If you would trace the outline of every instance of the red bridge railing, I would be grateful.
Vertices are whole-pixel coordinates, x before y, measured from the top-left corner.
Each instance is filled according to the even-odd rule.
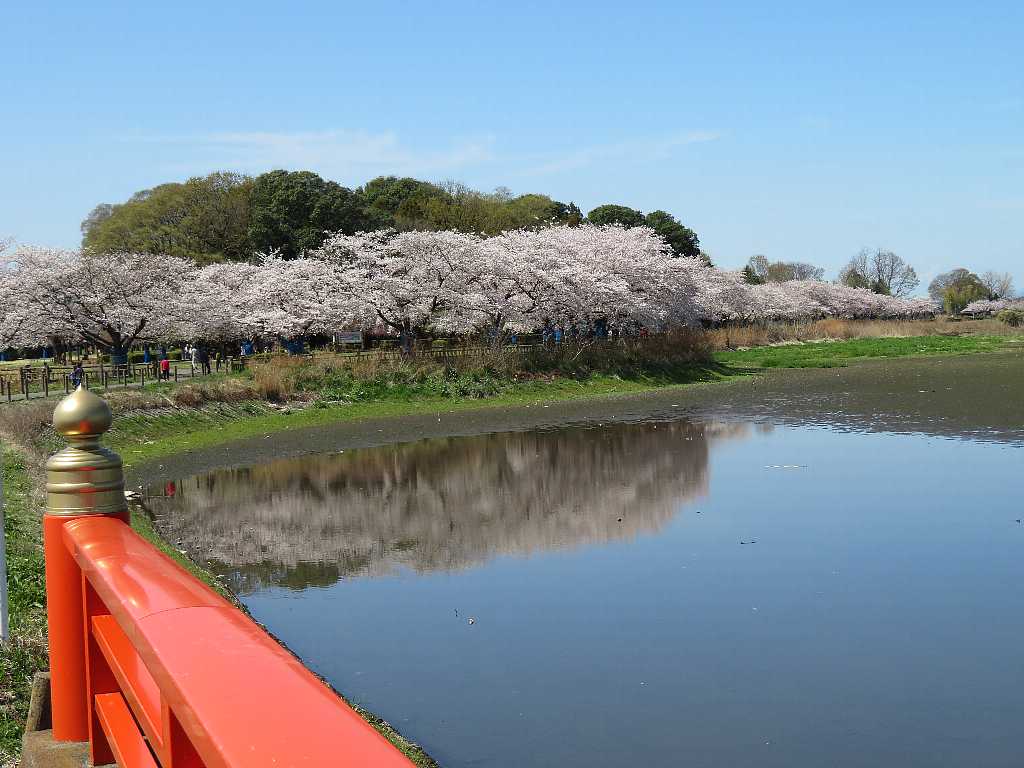
[[[340,698],[243,613],[136,534],[127,523],[120,458],[99,446],[98,437],[110,427],[110,412],[103,400],[81,389],[58,405],[53,423],[73,444],[48,461],[48,510],[44,521],[51,673],[51,702],[54,740],[88,741],[93,766],[116,762],[123,768],[249,768],[261,766],[358,766],[366,768],[409,768],[411,763]]]

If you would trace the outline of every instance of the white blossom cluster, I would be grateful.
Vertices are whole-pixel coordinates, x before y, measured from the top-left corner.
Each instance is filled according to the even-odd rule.
[[[672,326],[810,320],[824,318],[908,318],[934,315],[938,307],[929,299],[901,299],[815,280],[751,286],[738,273],[715,269],[696,259],[676,258],[664,240],[648,227],[586,226],[509,231],[490,238],[450,231],[396,233],[392,231],[330,235],[322,247],[291,260],[262,254],[252,263],[221,263],[200,268],[190,262],[169,256],[127,253],[102,254],[23,247],[14,250],[0,269],[0,347],[37,345],[59,340],[124,351],[140,341],[227,340],[262,337],[291,338],[348,329],[378,330],[408,338],[420,329],[449,334],[525,332],[548,327],[588,331],[598,323],[628,331],[643,328],[658,332]]]
[[[993,315],[1004,310],[1013,310],[1024,311],[1024,299],[999,299],[993,300],[984,299],[971,302],[962,310],[962,314],[978,316],[983,315]]]

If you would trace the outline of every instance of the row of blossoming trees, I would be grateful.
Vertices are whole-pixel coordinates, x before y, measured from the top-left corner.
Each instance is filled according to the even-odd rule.
[[[1024,311],[1024,299],[1017,299],[1006,298],[1002,299],[984,299],[973,301],[966,305],[960,314],[977,316],[990,315],[996,315],[1005,310],[1018,311]]]
[[[256,338],[287,339],[348,329],[385,330],[409,344],[416,333],[501,335],[555,327],[586,332],[597,323],[627,332],[643,328],[656,332],[675,326],[737,322],[795,321],[822,318],[907,318],[934,315],[936,308],[930,300],[894,298],[826,282],[801,281],[755,286],[745,284],[740,274],[714,269],[695,259],[674,257],[670,248],[651,228],[583,225],[512,231],[490,238],[455,232],[377,232],[330,236],[322,247],[292,261],[264,254],[254,263],[222,263],[204,267],[170,256],[128,253],[101,254],[23,247],[10,251],[0,272],[0,347],[88,343],[119,356],[140,342],[191,340],[222,342]]]

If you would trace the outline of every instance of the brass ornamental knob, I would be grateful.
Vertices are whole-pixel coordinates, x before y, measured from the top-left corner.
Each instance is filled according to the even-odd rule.
[[[65,516],[116,514],[126,511],[122,460],[117,454],[101,446],[98,440],[112,425],[112,413],[106,401],[81,387],[61,401],[54,411],[53,423],[56,430],[72,444],[50,457],[46,464],[47,476],[47,514]]]

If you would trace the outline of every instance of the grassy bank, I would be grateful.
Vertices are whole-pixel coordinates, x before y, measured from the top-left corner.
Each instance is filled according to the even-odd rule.
[[[0,458],[2,462],[4,502],[4,533],[6,537],[11,637],[10,642],[0,647],[0,766],[13,765],[20,750],[21,731],[27,711],[31,680],[34,673],[47,667],[46,625],[41,524],[42,503],[37,484],[30,471],[30,463],[23,454],[11,448],[0,445]]]
[[[127,466],[179,452],[203,448],[280,431],[362,419],[383,418],[430,413],[455,413],[479,408],[521,406],[560,400],[569,400],[635,393],[672,386],[717,381],[737,375],[738,369],[711,364],[693,367],[675,377],[623,379],[609,376],[593,376],[581,381],[573,380],[529,381],[496,395],[477,398],[449,398],[431,395],[348,403],[342,402],[294,403],[277,409],[251,404],[243,411],[213,407],[207,407],[179,413],[153,413],[142,411],[121,418],[106,443],[120,452]]]
[[[859,359],[972,354],[995,351],[1009,344],[1017,344],[1021,341],[1010,336],[943,336],[934,335],[914,337],[865,338],[839,342],[827,341],[782,344],[776,346],[722,351],[715,353],[715,360],[726,366],[751,366],[759,368],[779,367],[786,368],[826,368],[842,366]]]
[[[252,371],[254,386],[272,398],[288,401],[289,405],[275,409],[264,404],[247,403],[231,408],[201,408],[190,411],[136,411],[121,417],[108,442],[122,452],[127,466],[177,452],[202,448],[279,431],[351,420],[431,413],[453,413],[476,408],[527,405],[535,403],[637,393],[666,387],[715,382],[752,374],[759,368],[826,368],[844,366],[859,359],[972,354],[995,351],[1022,340],[1009,336],[933,336],[868,338],[843,341],[818,341],[716,352],[710,362],[677,361],[671,365],[636,367],[618,374],[575,371],[572,375],[525,376],[474,370],[448,375],[431,368],[415,372],[390,369],[361,376],[326,361],[296,364],[287,362]]]
[[[489,358],[445,361],[344,361],[326,356],[312,360],[273,360],[237,376],[152,390],[111,392],[109,398],[117,419],[106,443],[120,452],[128,465],[241,439],[336,422],[427,413],[452,413],[491,406],[522,406],[722,381],[772,367],[836,367],[862,359],[983,353],[1022,342],[1019,338],[976,333],[968,335],[926,335],[783,343],[777,346],[711,351],[710,334],[700,338],[685,336],[629,345],[564,347],[516,357],[497,351]],[[9,761],[16,755],[32,672],[46,667],[45,610],[43,603],[41,529],[42,498],[40,469],[45,455],[61,446],[49,423],[54,403],[40,401],[0,407],[0,435],[11,443],[3,451],[7,512],[5,523],[10,571],[13,642],[0,652],[0,753]],[[132,520],[138,531],[206,582],[224,590],[215,579],[164,542],[145,516]],[[434,765],[428,757],[370,713],[362,714],[421,766]]]

